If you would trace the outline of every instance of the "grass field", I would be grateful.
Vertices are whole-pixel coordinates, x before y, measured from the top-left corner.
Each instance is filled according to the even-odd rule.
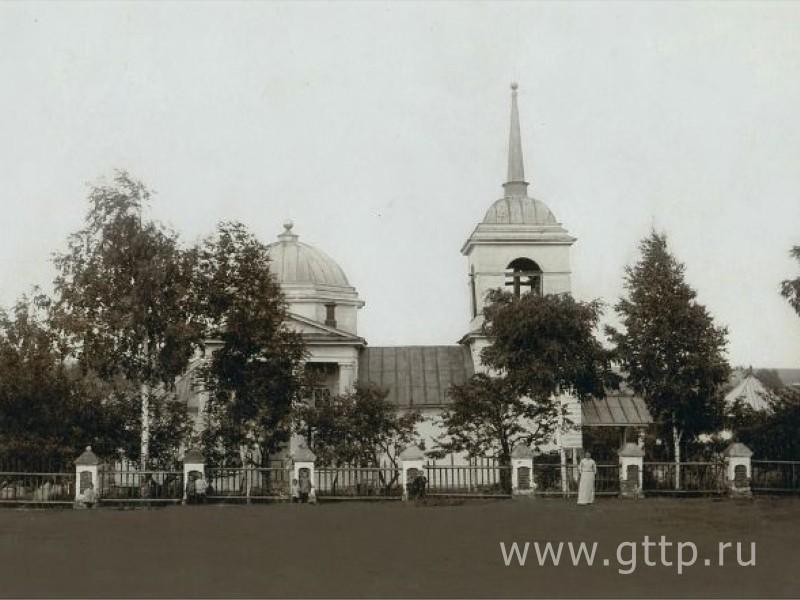
[[[800,595],[800,499],[761,499],[754,500],[648,499],[639,501],[605,500],[586,508],[561,500],[494,501],[433,505],[352,502],[337,504],[174,507],[148,510],[0,510],[0,594],[4,597],[650,597],[796,597]],[[675,566],[645,566],[639,545],[636,570],[623,576],[615,559],[617,543],[641,542],[644,536],[697,544],[700,560],[679,575]],[[596,564],[573,567],[565,548],[561,566],[539,566],[532,547],[525,566],[505,566],[499,544],[515,542],[598,542]],[[743,559],[749,559],[749,542],[756,542],[756,566],[738,567],[735,550],[727,550],[725,567],[716,566],[719,541],[746,542]],[[702,558],[712,556],[713,566],[703,566]],[[610,566],[600,565],[602,557],[612,559]],[[626,550],[624,559],[629,570],[630,551]],[[676,559],[674,545],[667,560]]]

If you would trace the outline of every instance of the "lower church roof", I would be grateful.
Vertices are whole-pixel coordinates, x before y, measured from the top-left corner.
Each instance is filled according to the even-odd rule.
[[[471,355],[468,348],[460,345],[422,346],[366,347],[361,352],[359,361],[358,380],[363,383],[369,382],[389,389],[388,401],[400,407],[411,408],[439,407],[450,403],[447,393],[451,385],[465,383],[474,373]]]

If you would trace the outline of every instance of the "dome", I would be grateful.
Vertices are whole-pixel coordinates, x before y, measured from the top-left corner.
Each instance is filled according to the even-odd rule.
[[[512,196],[502,198],[493,203],[486,213],[482,222],[486,224],[540,225],[545,226],[551,226],[558,225],[555,217],[548,207],[541,201],[525,196]]]
[[[268,254],[271,260],[270,268],[281,284],[317,284],[341,287],[351,287],[344,272],[338,264],[325,253],[307,244],[298,241],[298,236],[291,232],[293,224],[290,220],[284,224],[285,230],[279,237],[277,241],[267,247]]]

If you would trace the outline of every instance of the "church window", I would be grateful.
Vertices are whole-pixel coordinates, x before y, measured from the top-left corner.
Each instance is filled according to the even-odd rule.
[[[333,303],[325,304],[326,312],[325,325],[335,328],[337,325],[335,315],[335,311],[336,305]]]
[[[528,293],[542,294],[542,271],[536,262],[526,258],[517,258],[508,265],[505,272],[506,277],[505,282],[506,287],[509,288],[515,297],[519,297],[523,294]]]
[[[330,402],[331,397],[331,393],[330,389],[323,387],[315,387],[312,391],[312,395],[313,405],[317,405],[321,402],[321,403]]]

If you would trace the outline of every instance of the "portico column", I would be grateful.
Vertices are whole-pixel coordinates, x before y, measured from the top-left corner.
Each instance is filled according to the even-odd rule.
[[[338,362],[339,372],[339,388],[338,393],[341,395],[351,392],[353,390],[357,377],[357,365],[353,362]]]

